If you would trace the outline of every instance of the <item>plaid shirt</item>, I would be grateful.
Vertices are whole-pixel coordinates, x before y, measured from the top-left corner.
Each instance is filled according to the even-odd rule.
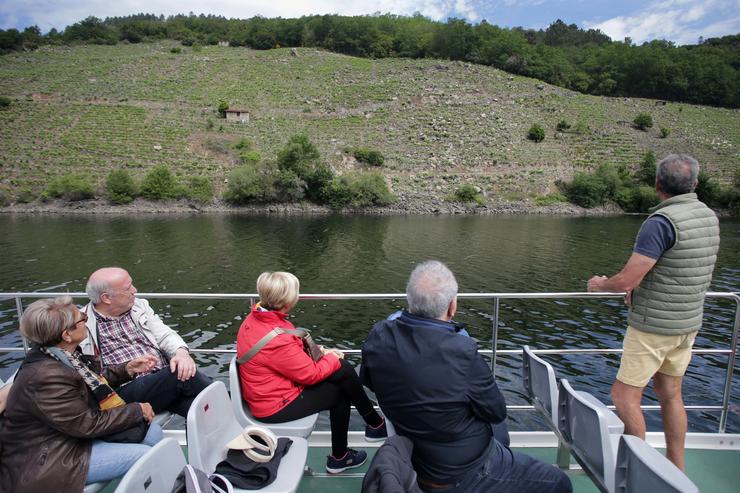
[[[167,366],[167,362],[161,350],[150,342],[132,318],[130,311],[117,318],[109,318],[92,309],[96,318],[98,334],[98,345],[104,364],[108,365],[124,363],[143,355],[150,354],[157,358],[157,362],[150,372],[144,373],[136,376],[148,374]]]

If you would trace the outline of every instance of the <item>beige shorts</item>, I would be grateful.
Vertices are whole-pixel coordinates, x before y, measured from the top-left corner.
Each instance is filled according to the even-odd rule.
[[[666,335],[643,332],[628,326],[623,345],[624,352],[616,379],[626,384],[638,387],[645,387],[656,372],[672,376],[683,376],[691,359],[691,350],[696,336],[696,332],[680,335]]]

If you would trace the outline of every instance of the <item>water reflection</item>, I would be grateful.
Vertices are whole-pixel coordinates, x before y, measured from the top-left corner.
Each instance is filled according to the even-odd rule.
[[[0,272],[0,291],[82,291],[88,274],[102,265],[119,265],[128,269],[141,292],[253,292],[256,278],[264,270],[290,270],[300,278],[303,293],[403,292],[410,269],[422,259],[435,258],[447,263],[456,274],[462,292],[581,291],[592,274],[611,274],[621,267],[629,253],[642,217],[575,218],[557,217],[385,217],[197,215],[193,216],[0,216],[0,250],[4,254]],[[625,321],[625,307],[617,300],[548,300],[530,301],[504,300],[500,309],[500,348],[517,349],[525,343],[540,348],[577,347],[620,347]],[[312,329],[318,341],[348,349],[358,349],[374,322],[403,306],[403,300],[329,302],[312,300],[301,302],[292,314],[294,324]],[[195,347],[231,349],[248,303],[234,300],[156,300],[152,306]],[[618,356],[566,356],[547,356],[561,376],[571,379],[576,388],[587,388],[605,401],[618,366]],[[696,356],[693,361],[684,387],[689,404],[719,404],[724,381],[725,356]],[[738,220],[723,220],[720,253],[712,289],[738,291],[740,268],[737,255],[740,238]],[[727,347],[735,307],[726,301],[708,301],[705,326],[697,340],[697,347]],[[477,300],[461,302],[458,318],[485,349],[491,347],[492,301]],[[524,404],[520,381],[520,357],[499,356],[497,377],[511,404]],[[0,302],[0,346],[20,345],[14,302]],[[228,356],[206,355],[197,357],[211,375],[225,379]],[[692,429],[715,430],[717,416],[710,413],[692,413]],[[18,364],[21,354],[0,354],[0,377],[5,378]],[[539,423],[531,413],[514,413],[515,426]],[[735,414],[730,416],[729,430],[740,431],[740,418]],[[740,394],[740,369],[732,390],[736,405]],[[650,427],[658,426],[659,414],[649,414]],[[710,414],[709,424],[697,418]]]

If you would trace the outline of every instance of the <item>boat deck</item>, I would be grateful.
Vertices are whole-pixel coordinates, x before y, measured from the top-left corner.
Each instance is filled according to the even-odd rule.
[[[686,473],[702,493],[714,493],[738,491],[740,483],[740,450],[722,450],[688,449],[686,453]],[[339,475],[327,476],[323,474],[326,455],[330,453],[329,447],[310,447],[307,465],[316,472],[316,476],[307,476],[302,479],[298,493],[336,493],[361,492],[362,476],[366,471],[376,448],[362,448],[368,452],[368,461],[361,467]],[[581,469],[573,469],[567,472],[572,483],[574,493],[599,493],[598,489],[586,474]],[[550,447],[514,447],[514,449],[550,463],[555,463],[557,449]],[[578,467],[574,460],[571,467]],[[663,453],[664,449],[658,449]]]
[[[368,454],[368,461],[361,467],[350,471],[352,475],[314,476],[306,476],[302,480],[297,493],[336,493],[361,492],[362,476],[366,471],[377,448],[363,448]],[[598,490],[587,476],[580,470],[569,471],[569,476],[573,484],[575,493],[598,493]],[[324,471],[326,455],[330,453],[330,449],[322,447],[310,447],[307,465],[318,473]],[[516,450],[548,462],[554,463],[557,449],[551,448],[517,448]],[[740,460],[740,454],[735,458]],[[736,479],[740,480],[740,474]]]
[[[721,493],[737,491],[740,484],[740,444],[735,441],[717,449],[687,449],[686,454],[687,474],[703,493]],[[364,450],[368,453],[368,461],[359,468],[348,471],[344,474],[332,475],[326,474],[324,468],[326,456],[331,452],[329,446],[309,446],[307,465],[314,474],[303,476],[297,493],[360,493],[363,477],[378,447],[358,447],[355,442],[352,447]],[[572,461],[571,469],[567,473],[573,485],[573,493],[599,493],[598,489],[585,473]],[[556,448],[548,446],[535,447],[525,446],[520,447],[514,446],[514,450],[525,453],[544,461],[554,464],[556,457]],[[113,481],[101,493],[113,493],[118,481]],[[727,435],[731,442],[738,439],[738,435]],[[665,449],[658,448],[663,454]]]

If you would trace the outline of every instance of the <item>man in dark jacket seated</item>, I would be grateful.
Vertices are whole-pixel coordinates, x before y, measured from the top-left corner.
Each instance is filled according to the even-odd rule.
[[[571,483],[565,474],[557,468],[511,450],[494,437],[493,426],[506,418],[506,403],[485,360],[477,351],[477,343],[471,338],[460,334],[460,328],[451,321],[457,309],[457,283],[453,274],[445,265],[437,261],[427,261],[417,266],[410,276],[406,290],[409,309],[393,320],[382,320],[374,326],[362,348],[363,362],[360,374],[364,384],[375,392],[382,409],[400,435],[410,438],[414,445],[412,462],[417,473],[419,486],[427,492],[467,492],[564,493],[572,491]]]

